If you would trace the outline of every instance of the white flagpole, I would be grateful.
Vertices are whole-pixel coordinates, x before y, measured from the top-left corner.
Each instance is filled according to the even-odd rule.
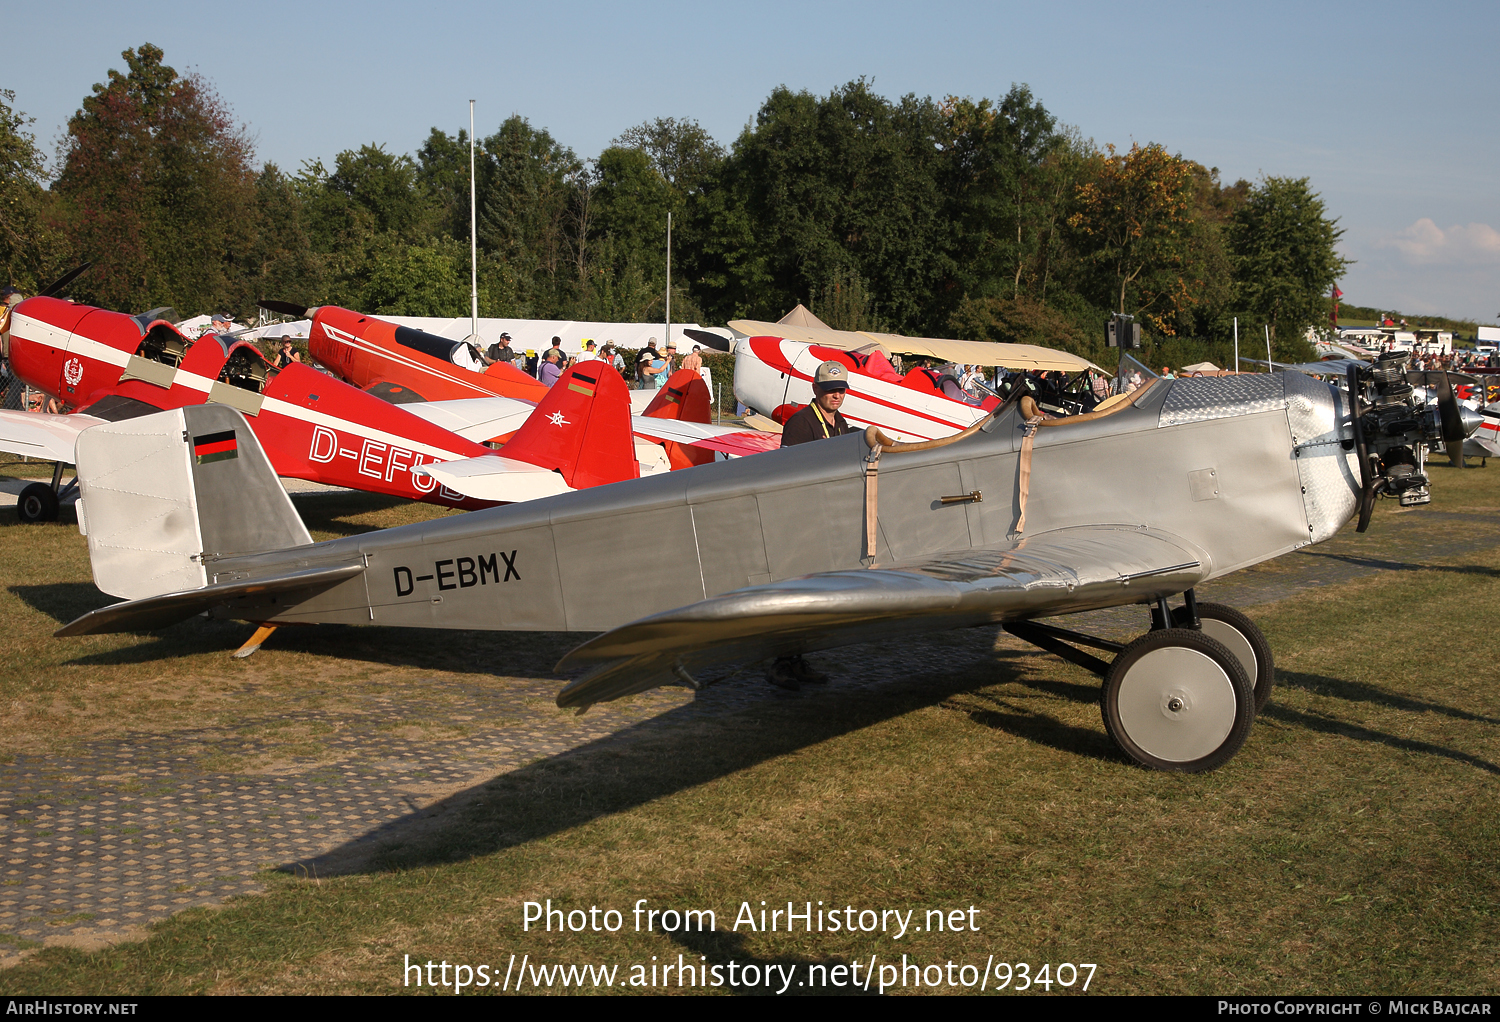
[[[475,164],[474,115],[475,102],[472,98],[469,102],[470,110],[470,170],[471,216],[471,341],[477,345],[479,341],[477,326],[478,314],[477,269],[477,230]]]
[[[1272,359],[1271,344],[1269,333],[1269,327],[1267,323],[1264,327],[1267,347],[1267,362],[1268,364],[1267,371],[1272,372],[1274,367],[1271,364]]]
[[[1238,339],[1237,316],[1234,319],[1234,345],[1235,371],[1237,375],[1240,370],[1240,362],[1238,348]]]
[[[665,321],[665,340],[664,345],[670,345],[671,341],[670,334],[671,315],[670,311],[671,271],[671,237],[672,215],[669,211],[667,221],[666,274]],[[668,368],[669,372],[671,368],[669,364]]]

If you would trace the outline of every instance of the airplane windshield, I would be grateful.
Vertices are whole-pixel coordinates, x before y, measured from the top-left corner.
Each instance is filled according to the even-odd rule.
[[[144,334],[150,327],[153,322],[162,321],[175,325],[181,321],[182,316],[172,307],[158,307],[132,317],[139,325]]]
[[[455,341],[412,328],[398,326],[395,331],[395,338],[398,343],[443,361],[454,362],[455,349],[463,346],[463,342]]]
[[[1112,390],[1112,394],[1126,394],[1131,393],[1150,381],[1158,379],[1159,375],[1134,357],[1122,351],[1120,355],[1120,362]]]

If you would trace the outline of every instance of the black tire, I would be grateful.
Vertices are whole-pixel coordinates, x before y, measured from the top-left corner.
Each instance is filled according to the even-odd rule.
[[[1230,606],[1214,603],[1198,603],[1197,611],[1204,633],[1218,640],[1238,656],[1254,688],[1256,714],[1260,713],[1268,702],[1274,685],[1274,658],[1269,644],[1261,630],[1242,612]],[[1173,611],[1174,627],[1187,627],[1185,609]]]
[[[1101,695],[1101,709],[1107,732],[1124,754],[1142,766],[1172,772],[1197,773],[1214,769],[1234,757],[1248,736],[1255,717],[1254,690],[1238,657],[1221,643],[1197,630],[1173,628],[1149,632],[1120,652],[1107,673]]]
[[[18,498],[17,511],[20,522],[28,524],[35,524],[57,520],[59,516],[59,502],[56,494],[49,485],[41,483],[33,483],[24,488]]]

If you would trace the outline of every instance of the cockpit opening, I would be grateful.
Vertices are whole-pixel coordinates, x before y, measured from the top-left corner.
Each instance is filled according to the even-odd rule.
[[[260,395],[279,371],[268,363],[260,351],[251,344],[242,341],[233,347],[218,377],[218,381]]]
[[[150,325],[136,351],[139,357],[175,368],[180,365],[190,344],[174,327],[165,321],[157,320]]]

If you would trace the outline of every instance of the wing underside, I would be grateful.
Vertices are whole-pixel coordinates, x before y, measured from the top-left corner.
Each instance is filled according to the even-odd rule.
[[[1040,617],[1142,602],[1187,590],[1212,573],[1208,554],[1174,535],[1125,525],[1064,529],[989,548],[967,550],[906,563],[822,573],[739,590],[624,625],[576,647],[557,665],[560,671],[591,664],[592,669],[566,686],[557,697],[559,707],[584,707],[672,682],[681,672],[714,663],[757,659],[991,622]]]

